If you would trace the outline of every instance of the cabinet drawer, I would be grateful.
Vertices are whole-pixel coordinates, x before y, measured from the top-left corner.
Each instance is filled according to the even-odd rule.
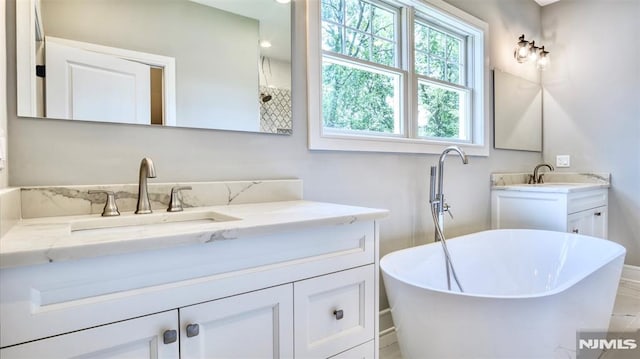
[[[373,264],[294,283],[294,288],[295,356],[307,358],[326,358],[359,345],[374,338],[374,327],[375,313],[374,302],[375,268]]]
[[[570,214],[594,208],[608,205],[608,193],[606,189],[590,191],[570,193],[569,196],[567,206],[567,213]]]
[[[368,342],[331,357],[330,359],[373,359],[375,356],[375,342],[376,341],[372,340]]]

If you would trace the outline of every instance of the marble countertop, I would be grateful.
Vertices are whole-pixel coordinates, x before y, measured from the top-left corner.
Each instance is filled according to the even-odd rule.
[[[577,173],[555,172],[545,172],[544,177],[545,183],[537,184],[528,184],[529,173],[495,173],[491,175],[491,190],[525,191],[530,192],[565,193],[585,191],[600,189],[605,189],[610,187],[610,173]]]
[[[299,200],[289,201],[225,205],[191,208],[177,214],[157,211],[149,215],[137,215],[127,212],[118,217],[106,218],[98,214],[33,218],[20,220],[0,240],[0,268],[48,263],[107,255],[121,254],[193,244],[201,244],[224,240],[236,240],[246,236],[265,235],[281,231],[289,231],[316,226],[349,224],[358,221],[374,220],[387,216],[387,210]],[[106,229],[101,227],[103,222],[108,226],[107,221],[118,222],[119,226]],[[156,220],[161,224],[147,224]],[[210,216],[216,220],[204,218]]]
[[[605,188],[609,188],[609,184],[587,183],[544,183],[542,184],[519,184],[499,186],[493,186],[492,189],[497,190],[519,191],[534,192],[561,193],[566,193],[592,190]]]

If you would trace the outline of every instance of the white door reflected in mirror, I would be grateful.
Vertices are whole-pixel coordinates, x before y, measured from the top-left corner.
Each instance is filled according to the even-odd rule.
[[[145,124],[151,124],[150,69],[149,65],[115,57],[110,55],[93,52],[56,42],[53,38],[46,38],[45,47],[47,69],[46,88],[46,115],[54,118],[79,120]]]

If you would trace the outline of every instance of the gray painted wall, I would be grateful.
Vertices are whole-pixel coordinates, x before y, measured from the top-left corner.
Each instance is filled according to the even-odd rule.
[[[544,36],[551,52],[551,67],[543,74],[544,95],[544,159],[554,164],[556,155],[571,154],[571,171],[595,171],[610,172],[612,176],[612,186],[609,192],[609,238],[624,245],[627,249],[626,263],[640,266],[640,61],[640,42],[637,37],[640,32],[640,0],[592,0],[586,1],[564,0],[542,9],[542,27],[545,31]]]
[[[433,227],[428,210],[428,190],[429,166],[436,163],[437,155],[426,155],[313,151],[307,149],[305,31],[304,2],[295,1],[295,13],[293,59],[293,136],[285,136],[206,130],[149,127],[21,118],[15,116],[15,71],[8,72],[8,90],[11,171],[10,182],[11,186],[34,185],[136,183],[140,158],[146,155],[154,159],[157,171],[156,182],[285,178],[294,177],[304,179],[304,195],[305,199],[390,209],[391,213],[380,225],[381,252],[384,253],[433,240]],[[490,228],[490,197],[489,174],[498,171],[530,171],[541,159],[541,153],[498,150],[491,150],[490,157],[472,157],[465,167],[454,157],[447,162],[445,177],[446,194],[456,220],[446,219],[446,235],[453,236]],[[531,0],[522,1],[502,0],[472,1],[450,1],[490,24],[491,65],[524,76],[529,76],[536,71],[515,65],[512,57],[514,44],[521,33],[540,34],[540,8]],[[15,67],[15,36],[10,30],[8,38],[9,70]],[[387,307],[383,290],[381,308]]]

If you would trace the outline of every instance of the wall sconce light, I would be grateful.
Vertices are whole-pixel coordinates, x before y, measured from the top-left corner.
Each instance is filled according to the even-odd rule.
[[[544,70],[548,66],[549,62],[549,52],[544,49],[544,46],[540,47],[535,46],[535,41],[528,42],[525,38],[524,34],[518,38],[518,41],[514,51],[514,57],[518,63],[536,62],[537,68]]]

